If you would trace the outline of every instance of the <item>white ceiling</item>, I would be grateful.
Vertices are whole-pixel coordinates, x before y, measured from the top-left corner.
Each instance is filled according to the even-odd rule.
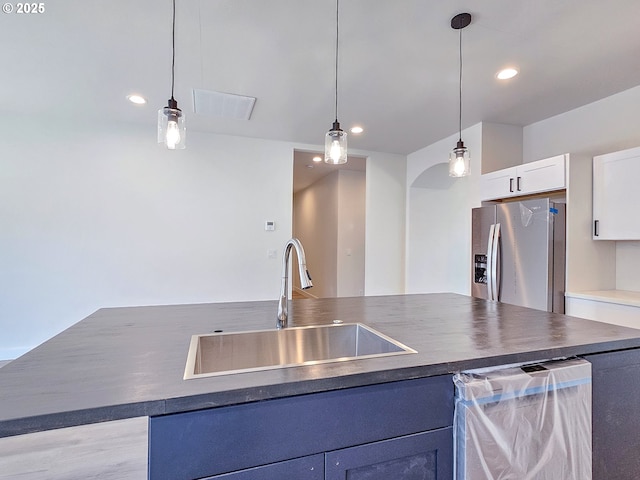
[[[366,133],[350,136],[350,148],[408,154],[458,131],[458,32],[450,28],[450,17],[465,10],[473,15],[472,23],[463,32],[464,68],[464,99],[463,128],[482,121],[526,125],[640,84],[640,0],[342,0],[340,10],[339,120],[344,128],[361,123]],[[321,145],[334,117],[335,0],[177,0],[175,99],[187,114],[188,129]],[[170,97],[171,33],[171,0],[58,0],[46,3],[43,14],[0,14],[0,113],[17,113],[83,121],[122,121],[147,124],[154,142],[157,111]],[[192,88],[212,90],[257,97],[251,120],[210,118],[193,114]],[[511,81],[500,83],[494,76],[499,67],[516,64],[522,73]],[[147,97],[150,103],[140,108],[126,102],[126,95],[135,91]]]

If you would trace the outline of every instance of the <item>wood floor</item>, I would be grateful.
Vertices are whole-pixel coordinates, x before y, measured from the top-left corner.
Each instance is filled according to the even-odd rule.
[[[301,293],[293,289],[291,298],[294,299],[302,299],[309,298],[307,297]]]
[[[136,418],[65,428],[10,437],[0,438],[0,480],[147,480],[148,432],[148,417]]]
[[[307,290],[301,290],[301,289],[297,287],[292,287],[291,299],[299,299],[318,298],[315,296]]]

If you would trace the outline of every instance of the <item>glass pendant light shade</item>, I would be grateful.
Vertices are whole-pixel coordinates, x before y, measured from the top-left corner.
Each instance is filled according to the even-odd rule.
[[[330,164],[342,164],[347,163],[347,133],[340,129],[340,125],[337,120],[333,124],[332,129],[328,131],[325,137],[325,153],[324,162]]]
[[[462,177],[470,174],[470,155],[462,140],[459,140],[456,147],[450,152],[449,165],[449,176],[454,177]]]
[[[168,105],[158,111],[158,143],[163,145],[172,150],[177,149],[184,149],[186,146],[186,134],[185,117],[183,113],[177,106],[177,101],[172,98],[168,101]]]

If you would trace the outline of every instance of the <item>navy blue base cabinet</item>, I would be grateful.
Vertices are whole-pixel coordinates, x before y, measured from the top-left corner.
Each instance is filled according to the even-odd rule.
[[[637,480],[640,476],[640,349],[629,350],[584,356],[592,365],[592,385],[593,407],[592,423],[593,449],[593,480]]]
[[[452,456],[452,428],[447,428],[436,430],[326,453],[325,474],[326,480],[436,480],[449,479],[453,478],[452,464],[449,460]]]
[[[448,480],[452,478],[453,455],[452,450],[453,384],[451,376],[445,375],[347,389],[162,416],[150,418],[149,427],[149,479],[154,480],[192,480],[196,479],[261,480],[281,479],[294,480],[392,479],[397,480]]]

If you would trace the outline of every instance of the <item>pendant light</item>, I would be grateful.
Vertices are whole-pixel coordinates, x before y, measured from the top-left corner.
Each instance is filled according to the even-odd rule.
[[[338,121],[338,67],[339,13],[339,0],[336,0],[336,26],[335,69],[335,118],[331,130],[328,131],[325,137],[325,163],[334,164],[342,164],[347,163],[347,133],[342,130]]]
[[[185,118],[174,97],[175,63],[175,0],[173,0],[172,41],[171,91],[171,97],[168,101],[168,105],[158,111],[158,143],[163,144],[169,149],[184,149],[186,145],[186,137]]]
[[[452,18],[451,23],[451,27],[459,31],[459,139],[455,148],[451,151],[449,161],[449,175],[453,177],[461,177],[470,175],[470,168],[469,164],[470,158],[468,150],[464,145],[461,136],[462,114],[462,68],[463,64],[462,57],[462,30],[471,23],[471,15],[468,13],[460,13]]]

